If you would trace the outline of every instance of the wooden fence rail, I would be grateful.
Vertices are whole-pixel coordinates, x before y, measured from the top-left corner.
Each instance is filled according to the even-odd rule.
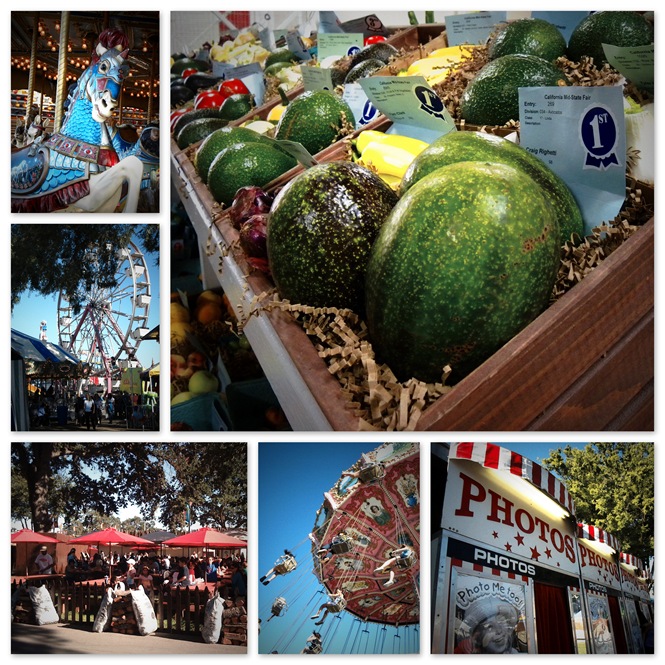
[[[162,587],[146,591],[154,609],[158,622],[158,631],[191,635],[200,634],[204,619],[204,611],[207,602],[215,592],[207,587],[179,588]],[[49,591],[56,609],[62,622],[91,628],[99,609],[106,590],[104,584],[72,583],[64,579],[56,579],[36,582],[36,585],[45,584]],[[11,590],[12,596],[19,583],[12,581]]]

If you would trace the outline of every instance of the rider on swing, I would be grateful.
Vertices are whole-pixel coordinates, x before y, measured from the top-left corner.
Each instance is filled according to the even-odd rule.
[[[310,619],[318,619],[322,611],[324,611],[323,617],[314,624],[317,625],[322,625],[327,617],[329,613],[339,613],[346,605],[346,601],[342,590],[339,588],[336,592],[329,594],[330,600],[320,606],[316,614],[312,615]]]
[[[292,571],[298,566],[294,555],[289,550],[285,549],[284,554],[280,557],[272,568],[265,575],[260,578],[260,580],[264,585],[268,585],[277,575],[284,575]]]
[[[390,570],[390,576],[383,586],[386,587],[392,586],[395,582],[395,567],[400,568],[409,568],[415,560],[415,552],[411,547],[406,546],[390,551],[390,558],[374,570],[374,573],[382,573],[387,570]]]

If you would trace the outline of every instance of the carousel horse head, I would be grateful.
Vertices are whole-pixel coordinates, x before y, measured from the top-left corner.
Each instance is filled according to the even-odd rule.
[[[82,92],[92,105],[92,118],[98,122],[105,122],[111,117],[119,102],[120,92],[125,79],[129,72],[129,66],[126,62],[128,50],[119,51],[116,47],[106,48],[99,43],[98,48],[99,57],[87,71],[83,84],[84,88]]]

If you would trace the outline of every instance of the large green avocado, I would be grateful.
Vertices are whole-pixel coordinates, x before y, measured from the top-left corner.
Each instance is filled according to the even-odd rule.
[[[290,140],[300,143],[313,155],[335,142],[340,136],[345,125],[355,126],[355,119],[353,113],[348,104],[337,95],[325,90],[305,92],[290,102],[281,117],[276,131],[275,138],[281,140]]]
[[[210,133],[227,125],[228,121],[218,117],[209,118],[203,117],[192,121],[188,123],[180,130],[176,136],[176,142],[179,148],[183,150],[189,146],[202,140],[207,137]]]
[[[239,142],[228,146],[219,153],[212,162],[208,174],[208,187],[216,201],[228,206],[232,203],[237,190],[244,186],[254,185],[259,187],[263,187],[296,165],[296,160],[278,148],[263,142]]]
[[[595,65],[600,68],[607,61],[602,47],[603,43],[620,47],[634,47],[652,44],[654,40],[653,26],[639,13],[628,11],[603,11],[588,15],[575,28],[570,37],[568,45],[568,58],[577,62],[584,56],[593,58]]]
[[[283,298],[295,303],[319,307],[349,308],[358,313],[363,312],[364,294],[364,277],[371,246],[388,214],[397,201],[396,194],[375,174],[356,164],[348,162],[333,162],[315,166],[303,172],[282,189],[276,198],[271,209],[267,235],[267,244],[270,269],[279,293]]]
[[[567,85],[568,83],[563,73],[548,61],[535,56],[515,54],[503,56],[487,63],[470,82],[463,93],[460,103],[460,115],[466,122],[478,125],[503,125],[512,120],[519,120],[519,88]]]
[[[570,190],[563,180],[556,174],[540,159],[523,148],[502,137],[481,132],[465,131],[452,131],[436,140],[416,157],[407,170],[400,184],[399,195],[401,196],[418,181],[440,167],[459,162],[470,161],[484,161],[511,165],[531,176],[543,189],[556,210],[561,232],[561,244],[572,239],[576,242],[584,237],[584,224],[581,212]]]
[[[267,142],[270,140],[259,133],[244,127],[230,127],[226,126],[211,133],[201,144],[196,151],[194,158],[194,164],[198,174],[203,182],[207,184],[209,170],[216,156],[225,148],[235,143],[260,142]]]
[[[488,55],[491,60],[510,54],[523,54],[537,56],[551,62],[566,54],[566,41],[562,34],[556,26],[542,19],[534,18],[526,18],[516,20],[507,24],[491,36],[488,46]]]
[[[373,246],[366,276],[366,302],[369,337],[378,361],[387,363],[401,381],[414,377],[426,382],[441,381],[443,367],[451,365],[453,381],[458,381],[478,366],[538,315],[547,306],[559,265],[559,230],[555,211],[540,187],[528,176],[510,165],[475,162],[463,162],[439,168],[416,183],[400,200],[384,224]]]

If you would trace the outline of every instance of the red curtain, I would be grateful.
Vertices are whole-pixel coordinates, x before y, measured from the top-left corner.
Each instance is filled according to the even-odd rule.
[[[608,596],[609,606],[613,632],[616,648],[616,654],[627,654],[629,653],[618,598],[613,596]]]
[[[548,585],[536,582],[534,587],[535,605],[535,620],[537,640],[537,649],[539,654],[552,654],[575,653],[572,624],[566,588]]]

